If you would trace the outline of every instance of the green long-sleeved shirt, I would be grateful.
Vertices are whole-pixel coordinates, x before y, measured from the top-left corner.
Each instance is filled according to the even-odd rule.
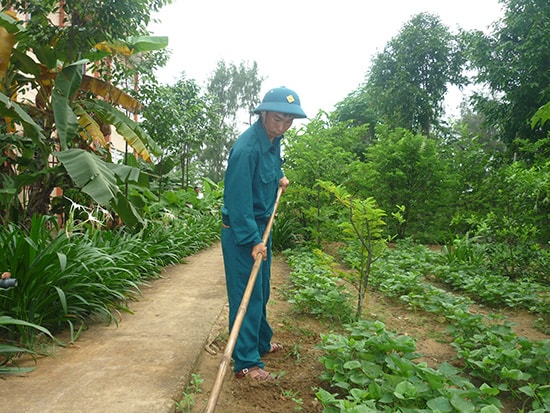
[[[228,217],[230,225],[238,245],[256,245],[262,241],[262,235],[259,231],[257,221],[266,223],[273,210],[280,179],[284,176],[282,170],[282,162],[280,152],[280,142],[283,136],[275,138],[272,144],[262,126],[260,119],[239,136],[230,152],[224,180],[224,204],[221,212]]]

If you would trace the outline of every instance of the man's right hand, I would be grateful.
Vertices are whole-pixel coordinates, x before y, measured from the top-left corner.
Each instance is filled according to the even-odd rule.
[[[262,242],[258,244],[257,244],[253,247],[252,252],[251,254],[254,260],[256,260],[257,255],[261,253],[264,261],[267,259],[267,249],[266,245]]]

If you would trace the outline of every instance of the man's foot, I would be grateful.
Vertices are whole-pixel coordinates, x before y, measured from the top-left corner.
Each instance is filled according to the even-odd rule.
[[[252,366],[254,367],[247,368],[240,370],[235,373],[235,377],[238,378],[250,377],[252,379],[259,381],[274,380],[270,373],[257,366]]]
[[[275,353],[279,351],[283,350],[283,345],[278,343],[271,343],[270,348],[271,349],[267,352],[270,354]]]

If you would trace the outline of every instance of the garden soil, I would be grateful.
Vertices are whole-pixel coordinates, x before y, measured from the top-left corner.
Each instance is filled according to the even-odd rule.
[[[153,281],[143,289],[140,299],[129,304],[133,314],[121,314],[118,325],[92,325],[72,346],[56,348],[52,355],[37,360],[35,370],[27,374],[0,377],[0,413],[7,413],[116,413],[170,413],[178,411],[197,413],[205,411],[217,376],[227,338],[227,307],[220,244],[185,259],[185,263],[166,268],[161,279]],[[268,316],[275,332],[274,341],[284,345],[284,349],[263,358],[267,369],[276,379],[271,381],[259,382],[246,378],[237,380],[232,373],[232,366],[228,367],[216,404],[215,413],[284,413],[288,412],[319,413],[323,411],[314,394],[320,388],[331,390],[319,377],[323,371],[318,347],[321,335],[338,326],[325,324],[314,318],[295,314],[285,296],[288,284],[289,269],[282,257],[274,257],[272,272],[272,295],[268,307]],[[455,351],[446,341],[444,320],[424,312],[414,312],[399,303],[371,291],[366,299],[364,317],[384,321],[387,330],[414,336],[418,351],[428,365],[435,367],[443,361],[457,364]],[[533,328],[533,317],[524,311],[505,314],[517,327],[517,333],[535,339],[549,338]],[[517,411],[516,406],[508,406],[507,411]],[[481,313],[488,309],[478,308]]]

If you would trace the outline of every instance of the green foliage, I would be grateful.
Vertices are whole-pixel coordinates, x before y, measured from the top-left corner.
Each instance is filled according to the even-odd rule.
[[[171,221],[176,220],[180,217],[192,216],[197,215],[204,218],[213,217],[219,218],[219,214],[223,200],[223,187],[205,179],[202,184],[202,188],[203,198],[199,198],[195,192],[190,188],[186,190],[181,189],[167,190],[161,193],[159,197],[148,202],[144,208],[147,218],[157,221],[161,221],[164,225],[169,225]]]
[[[63,3],[62,24],[57,24],[57,19],[48,19],[49,15],[58,11],[58,2],[10,2],[9,6],[27,18],[24,25],[11,17],[6,8],[1,14],[0,25],[9,32],[9,41],[2,43],[2,53],[11,59],[1,74],[0,112],[2,116],[0,142],[5,158],[0,169],[0,178],[10,190],[3,193],[0,206],[4,221],[28,224],[32,216],[50,214],[50,195],[54,188],[73,188],[68,173],[56,163],[54,152],[62,153],[72,148],[82,148],[110,162],[110,155],[106,149],[106,125],[113,125],[119,133],[145,161],[158,151],[158,147],[127,114],[139,112],[140,103],[109,82],[107,78],[102,79],[86,74],[94,70],[101,72],[100,67],[89,62],[100,62],[109,55],[112,74],[119,57],[149,52],[167,46],[167,39],[143,36],[143,22],[148,20],[148,14],[166,1],[151,1],[108,3],[97,4],[92,17],[80,2],[70,1]],[[125,207],[121,216],[132,224],[139,220],[131,207]],[[115,203],[116,208],[129,200],[120,198]],[[98,16],[104,17],[100,24],[93,23]],[[114,12],[117,8],[124,11],[123,15]],[[97,96],[105,97],[102,101],[96,100]],[[112,18],[117,15],[116,24]]]
[[[470,264],[476,267],[480,266],[485,261],[484,249],[476,242],[475,238],[473,239],[467,234],[463,237],[457,237],[452,241],[452,245],[446,245],[443,249],[443,255],[447,264],[451,265],[454,263],[458,263],[459,265]]]
[[[335,119],[341,122],[348,122],[354,126],[368,125],[369,136],[372,140],[374,136],[374,128],[379,122],[378,117],[374,111],[374,104],[370,102],[371,96],[365,93],[364,92],[363,88],[358,88],[348,94],[344,100],[335,105],[336,109],[334,113]]]
[[[531,341],[526,338],[518,336],[514,333],[511,323],[496,324],[488,327],[481,326],[477,327],[477,332],[472,331],[470,323],[464,324],[462,314],[457,314],[453,321],[453,332],[455,339],[453,344],[457,349],[458,356],[463,360],[471,374],[491,383],[499,383],[499,390],[515,393],[520,387],[525,385],[529,382],[540,385],[545,385],[550,382],[550,369],[542,366],[550,353],[550,340]]]
[[[276,219],[274,220],[272,234],[272,249],[280,252],[294,247],[298,241],[300,241],[302,237],[302,231],[296,219],[291,216],[287,216],[284,214],[278,214]]]
[[[70,149],[55,154],[63,165],[77,186],[99,204],[105,207],[112,207],[127,224],[133,226],[142,221],[141,215],[128,201],[128,197],[125,197],[122,188],[130,184],[136,187],[146,187],[148,183],[145,177],[141,174],[139,169],[128,166],[109,163],[86,151],[79,149]]]
[[[403,129],[392,130],[386,127],[380,126],[377,130],[377,139],[374,145],[370,146],[366,153],[367,163],[373,179],[369,181],[369,193],[376,193],[376,198],[382,210],[389,211],[395,211],[398,206],[403,206],[401,219],[388,222],[389,232],[400,238],[405,238],[410,227],[416,228],[417,232],[424,225],[433,220],[443,200],[437,198],[445,194],[446,170],[446,164],[439,158],[435,141]],[[427,240],[431,242],[436,240]]]
[[[491,124],[501,128],[501,140],[509,145],[510,159],[515,151],[514,139],[519,138],[535,141],[546,137],[549,129],[548,124],[531,129],[529,123],[539,108],[550,101],[550,91],[547,86],[550,82],[550,74],[547,69],[549,56],[550,35],[547,28],[550,23],[550,4],[543,0],[504,0],[504,17],[493,25],[493,31],[487,35],[481,32],[470,33],[466,36],[468,44],[468,57],[476,71],[475,79],[478,83],[488,85],[490,93],[474,95],[475,107],[485,115]]]
[[[386,254],[379,264],[378,272],[394,274],[389,278],[377,277],[372,281],[379,289],[392,296],[399,297],[404,293],[411,292],[412,296],[406,299],[408,303],[417,303],[417,299],[425,296],[430,298],[440,296],[444,293],[422,282],[423,277],[428,276],[444,283],[450,288],[467,294],[469,298],[483,304],[496,308],[504,306],[517,309],[526,309],[536,314],[541,314],[547,318],[550,307],[549,299],[545,286],[530,279],[515,281],[507,277],[489,270],[485,263],[486,257],[481,245],[466,240],[461,242],[457,241],[454,245],[460,245],[456,251],[453,247],[444,248],[442,252],[432,253],[423,246],[410,246],[405,243],[398,243],[398,248],[390,254]],[[468,300],[458,298],[451,298],[454,304],[465,304]],[[422,308],[428,304],[421,302]]]
[[[355,158],[353,151],[358,150],[363,144],[364,127],[350,128],[342,124],[333,124],[323,113],[319,113],[316,117],[309,122],[302,131],[293,133],[289,132],[285,138],[284,145],[284,151],[287,161],[284,166],[285,172],[291,183],[285,194],[285,203],[281,209],[289,216],[294,216],[305,231],[306,240],[311,240],[320,244],[322,239],[337,239],[337,223],[334,218],[338,214],[330,204],[330,197],[316,185],[318,180],[323,180],[345,184],[350,179],[346,168]]]
[[[535,244],[545,246],[550,238],[549,214],[550,210],[548,179],[549,169],[544,161],[528,167],[522,162],[515,162],[509,165],[500,166],[489,157],[498,158],[498,153],[485,150],[478,140],[462,139],[454,145],[450,145],[446,150],[447,155],[451,155],[447,178],[453,193],[448,200],[454,203],[454,208],[446,211],[452,215],[450,231],[459,236],[469,233],[475,235],[483,228],[483,237],[497,242],[507,242],[511,254],[525,255],[520,251],[535,248]],[[520,268],[528,262],[516,260],[514,264]],[[451,241],[454,235],[449,234]]]
[[[335,320],[341,323],[345,323],[352,320],[351,298],[341,277],[336,273],[333,258],[317,249],[306,249],[301,251],[295,250],[288,252],[288,262],[291,269],[290,279],[291,287],[287,293],[289,300],[298,312],[310,314],[324,320]]]
[[[26,2],[12,1],[6,2],[21,14],[28,13],[28,25],[29,36],[31,40],[42,46],[49,45],[48,40],[55,37],[59,43],[60,61],[79,60],[84,52],[90,52],[90,47],[101,42],[124,38],[133,35],[143,35],[150,20],[152,12],[157,11],[164,5],[171,3],[171,0],[122,0],[115,3],[109,2],[101,2],[94,5],[94,12],[90,13],[89,4],[76,0],[68,0],[63,3],[63,24],[57,25],[49,24],[48,19],[49,15],[59,7],[58,1],[50,0],[36,2]],[[46,53],[48,48],[44,46],[42,53]],[[55,60],[51,63],[55,66]]]
[[[517,309],[524,308],[535,314],[540,314],[550,321],[550,303],[548,295],[545,291],[545,286],[532,281],[512,281],[507,277],[492,273],[477,265],[468,266],[464,264],[455,263],[451,265],[449,269],[442,268],[437,274],[437,279],[443,281],[454,289],[466,293],[477,301],[493,308],[500,308],[504,306]]]
[[[437,125],[443,112],[443,102],[448,84],[462,85],[466,80],[460,75],[464,59],[461,53],[461,46],[456,36],[450,33],[449,29],[443,25],[437,16],[426,13],[422,13],[412,17],[402,28],[398,35],[385,46],[384,51],[376,54],[362,90],[369,97],[365,100],[372,105],[371,109],[375,111],[379,118],[392,127],[400,127],[430,136],[433,126]]]
[[[535,113],[531,119],[531,127],[534,128],[540,125],[538,124],[543,125],[550,120],[550,101],[539,108],[536,113]]]
[[[202,392],[202,385],[204,381],[199,374],[193,373],[190,382],[187,386],[182,396],[182,400],[176,402],[176,412],[189,412],[195,404],[194,394]]]
[[[114,248],[108,251],[93,245],[87,238],[76,233],[70,234],[62,231],[55,235],[51,234],[47,217],[33,220],[29,234],[14,226],[1,233],[3,248],[13,254],[8,266],[13,276],[18,279],[19,285],[2,303],[1,307],[8,310],[13,317],[43,326],[55,333],[66,327],[70,329],[74,339],[78,334],[78,330],[83,323],[82,318],[92,314],[112,322],[112,309],[124,309],[118,302],[124,300],[124,292],[131,296],[131,292],[136,286],[136,274],[129,269],[122,270],[123,266],[117,269],[114,263],[115,257],[120,260],[135,258],[131,251],[131,244],[126,245],[129,249],[117,252]],[[35,329],[20,328],[18,332],[24,342],[28,344],[34,340]]]
[[[544,243],[550,241],[550,164],[547,162],[529,167],[524,167],[519,163],[513,163],[501,171],[504,182],[503,195],[503,201],[506,206],[503,219],[505,224],[510,227],[514,225],[527,227],[529,232],[530,244],[534,242]],[[520,242],[525,240],[515,239]],[[524,233],[522,236],[528,235]]]
[[[294,411],[302,411],[303,400],[302,399],[298,397],[299,393],[298,391],[286,390],[282,390],[281,395],[282,398],[286,400],[291,400],[297,405],[294,409]]]
[[[446,190],[442,194],[446,197],[433,207],[440,211],[442,219],[437,226],[443,234],[437,238],[439,244],[451,242],[453,234],[460,235],[466,234],[471,226],[458,217],[473,215],[479,216],[491,211],[506,207],[498,202],[501,193],[502,181],[497,163],[505,147],[502,143],[498,143],[495,136],[485,130],[482,117],[467,111],[468,116],[457,125],[459,135],[446,140],[437,148],[446,168],[445,175]]]
[[[363,84],[338,105],[334,117],[347,126],[369,123],[370,130],[362,155],[352,162],[342,163],[347,172],[346,181],[330,179],[338,184],[343,183],[352,193],[364,197],[375,192],[380,206],[391,217],[397,205],[405,207],[401,223],[388,218],[388,229],[402,238],[409,236],[426,243],[442,243],[454,239],[448,228],[453,216],[470,216],[483,217],[490,213],[503,217],[516,228],[534,228],[532,240],[545,247],[549,239],[548,170],[549,145],[548,132],[548,73],[546,69],[549,49],[539,46],[548,44],[548,5],[538,0],[505,0],[504,4],[505,16],[492,27],[492,33],[462,33],[458,38],[442,25],[437,17],[424,14],[414,17],[373,61],[373,65]],[[411,137],[398,130],[394,131],[389,127],[404,126],[408,133],[421,130],[426,136],[430,131],[428,118],[437,119],[440,99],[446,87],[442,79],[451,75],[455,84],[463,83],[459,69],[465,61],[461,48],[467,46],[470,68],[475,68],[477,82],[488,86],[487,96],[476,96],[475,112],[465,105],[461,121],[451,130],[440,129],[423,143],[421,137]],[[462,236],[470,229],[462,219],[460,225],[451,228]],[[524,161],[507,165],[505,154]],[[519,270],[527,261],[522,259],[514,270]],[[328,221],[333,215],[318,215]],[[517,250],[520,258],[529,255]],[[453,64],[444,62],[446,58],[453,59]],[[422,82],[429,73],[429,82]],[[439,65],[445,66],[445,70],[438,70]],[[518,243],[513,248],[522,249]],[[430,70],[439,71],[435,76]]]
[[[77,339],[80,332],[90,320],[100,320],[106,322],[116,322],[118,311],[128,311],[127,302],[138,296],[140,287],[149,280],[158,277],[163,267],[178,262],[185,257],[206,247],[219,238],[219,208],[202,208],[198,202],[195,209],[185,204],[172,207],[173,214],[166,208],[163,220],[148,218],[139,230],[107,230],[105,226],[111,218],[105,210],[91,211],[75,203],[73,218],[69,219],[63,228],[56,228],[56,221],[45,216],[34,219],[29,230],[13,225],[0,228],[0,245],[6,253],[0,257],[0,267],[9,270],[19,283],[17,287],[0,294],[0,313],[26,323],[13,323],[6,328],[5,336],[13,343],[20,343],[29,348],[35,347],[41,338],[36,327],[47,329],[55,334],[63,330],[69,330],[72,342]]]
[[[454,257],[452,265],[441,264],[446,253],[435,252],[407,240],[398,242],[394,249],[386,250],[384,257],[376,262],[377,269],[371,283],[384,293],[402,301],[418,311],[427,311],[447,320],[450,339],[465,367],[460,369],[444,363],[432,369],[424,363],[415,361],[418,357],[413,338],[387,332],[382,323],[363,320],[345,326],[349,333],[345,335],[333,333],[322,336],[321,348],[324,352],[320,360],[326,368],[321,378],[329,381],[331,387],[341,390],[341,396],[319,389],[317,396],[327,412],[392,411],[500,412],[503,406],[497,396],[511,397],[520,401],[527,411],[541,412],[548,408],[550,367],[546,361],[550,352],[550,340],[530,340],[515,333],[512,324],[493,314],[483,315],[468,311],[472,300],[484,302],[484,298],[493,295],[496,303],[504,299],[495,291],[498,287],[509,292],[510,302],[524,294],[540,301],[532,306],[539,307],[549,300],[543,295],[535,296],[527,292],[524,286],[504,283],[502,278],[493,280],[494,287],[482,283],[484,274],[471,287],[471,299],[455,295],[432,285],[427,279],[447,280],[443,275],[454,273],[453,280],[467,280],[463,265],[455,265],[460,258],[473,259],[467,251]],[[301,293],[313,285],[317,287],[320,279],[325,279],[324,270],[330,273],[335,264],[330,257],[317,251],[313,254],[290,254],[289,262],[297,276],[297,288],[290,291],[292,303],[303,305],[304,311],[331,315],[333,303],[328,300],[336,290],[336,285],[327,284],[330,288],[320,288],[305,296]],[[517,300],[513,308],[519,308],[523,305]]]
[[[398,244],[396,249],[388,252],[384,258],[378,262],[377,278],[372,280],[384,293],[397,298],[416,308],[435,313],[449,321],[449,333],[453,338],[452,344],[468,366],[466,371],[470,374],[487,380],[488,384],[521,400],[526,404],[531,403],[535,406],[548,398],[548,387],[543,385],[549,381],[550,373],[550,366],[542,360],[547,359],[550,349],[548,340],[530,340],[515,334],[510,323],[502,322],[501,318],[490,314],[486,316],[469,312],[468,305],[471,300],[459,297],[437,288],[424,281],[426,275],[438,277],[440,273],[458,271],[455,267],[444,267],[436,264],[439,260],[438,255],[430,252],[425,247]],[[530,379],[534,383],[542,385],[536,388],[535,395],[527,397],[525,392],[518,390],[525,387]],[[512,290],[512,284],[504,284],[503,289],[510,288],[508,294],[512,297],[518,297],[523,293],[521,285]],[[472,294],[473,300],[483,293],[484,285],[477,284],[478,295]],[[540,303],[547,306],[548,298],[543,295],[538,298]],[[455,278],[460,279],[464,274],[458,273]]]
[[[519,222],[505,215],[498,216],[494,213],[490,213],[483,219],[473,217],[468,220],[472,227],[464,237],[455,237],[454,246],[447,248],[447,256],[449,261],[483,264],[484,268],[501,276],[514,280],[521,280],[529,282],[537,282],[543,285],[550,285],[550,251],[540,246],[537,242],[538,229],[528,222]],[[528,218],[529,214],[525,214],[523,219]]]
[[[386,241],[383,236],[383,230],[386,223],[382,220],[386,215],[384,211],[378,208],[374,198],[360,199],[352,196],[340,185],[334,185],[333,183],[320,181],[319,184],[322,188],[334,195],[339,203],[343,206],[343,215],[347,216],[347,220],[343,221],[341,225],[344,239],[351,240],[353,244],[358,245],[359,262],[355,268],[358,272],[358,276],[355,280],[351,277],[348,278],[356,288],[358,292],[358,297],[355,320],[360,319],[367,290],[369,277],[371,272],[372,263],[379,257],[386,247]]]
[[[216,145],[218,137],[215,132],[218,128],[220,121],[216,106],[211,97],[201,95],[200,88],[193,80],[186,79],[183,73],[180,78],[172,85],[161,86],[153,85],[143,85],[138,93],[144,98],[143,127],[164,150],[160,160],[164,163],[171,162],[181,171],[179,187],[185,189],[194,184],[192,177],[196,172],[196,164],[207,146]]]
[[[11,344],[8,340],[0,341],[0,374],[19,374],[28,372],[33,370],[33,367],[23,368],[17,366],[17,364],[13,365],[8,365],[12,362],[16,363],[16,359],[23,354],[27,354],[33,357],[37,354],[35,352],[27,348]],[[53,338],[50,332],[46,329],[37,325],[20,320],[7,316],[3,316],[0,311],[0,337],[3,337],[3,330],[9,330],[8,327],[21,326],[34,329],[48,337]],[[3,294],[0,290],[0,296]]]
[[[548,168],[548,159],[550,159],[550,131],[546,137],[537,139],[536,141],[525,139],[517,138],[514,142],[518,152],[521,154],[519,158],[526,159],[532,167]]]
[[[210,95],[214,96],[220,106],[221,118],[222,123],[226,124],[230,130],[235,130],[237,117],[239,110],[245,110],[249,117],[249,124],[252,123],[253,110],[257,107],[260,102],[260,92],[263,80],[259,75],[257,63],[254,61],[250,67],[245,62],[241,62],[238,66],[232,62],[228,63],[221,59],[217,64],[216,68],[208,81],[207,90]]]
[[[341,389],[344,393],[342,399],[323,390],[316,394],[329,412],[374,411],[398,411],[407,412],[418,411],[471,412],[486,411],[499,412],[502,405],[494,396],[498,394],[499,390],[486,385],[477,388],[454,367],[443,362],[437,369],[430,368],[424,363],[414,363],[417,356],[414,341],[411,337],[393,334],[385,330],[384,323],[363,320],[347,326],[348,335],[327,334],[322,336],[321,348],[326,352],[320,359],[326,368],[322,378],[330,381],[331,386]],[[352,410],[351,407],[368,406],[369,410]],[[493,410],[486,410],[490,405]]]
[[[206,137],[206,143],[202,146],[199,159],[204,170],[202,174],[219,183],[223,178],[225,163],[232,145],[240,132],[239,122],[244,121],[244,125],[252,125],[254,116],[253,111],[260,102],[260,93],[264,79],[259,75],[257,64],[254,60],[251,64],[242,61],[238,65],[220,60],[207,82],[207,95],[213,100],[214,108],[218,115],[215,134]]]

